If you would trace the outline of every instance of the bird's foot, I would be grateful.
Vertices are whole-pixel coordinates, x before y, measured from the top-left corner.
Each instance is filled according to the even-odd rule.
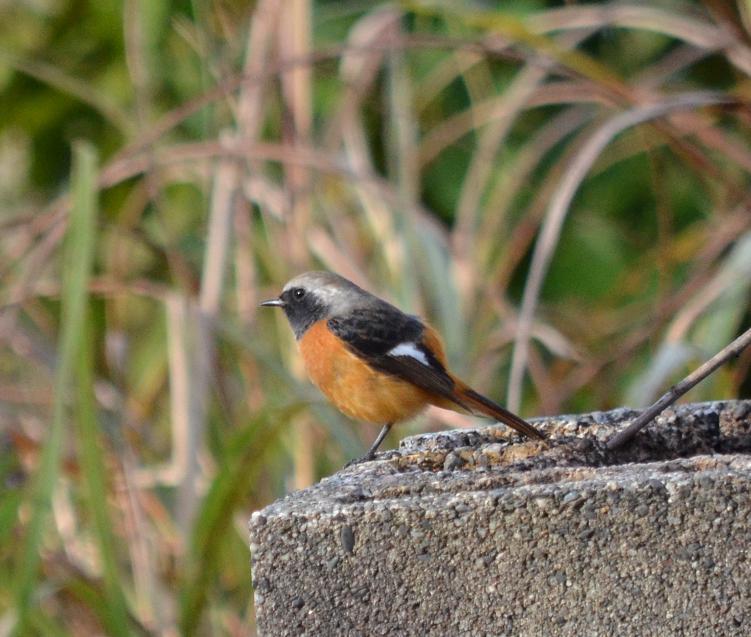
[[[364,455],[360,457],[351,460],[345,464],[343,468],[346,469],[362,463],[372,461],[375,457],[375,452],[369,452]]]

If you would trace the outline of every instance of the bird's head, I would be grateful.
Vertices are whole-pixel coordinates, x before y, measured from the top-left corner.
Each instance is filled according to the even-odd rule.
[[[372,296],[348,280],[334,273],[323,271],[314,271],[301,274],[287,282],[278,298],[268,300],[261,303],[262,307],[281,307],[284,311],[296,337],[300,338],[308,328],[318,321],[336,316],[342,316],[352,309],[364,306]]]

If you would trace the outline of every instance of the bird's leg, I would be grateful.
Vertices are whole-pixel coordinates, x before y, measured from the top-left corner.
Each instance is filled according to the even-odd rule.
[[[380,432],[370,447],[366,454],[361,457],[355,459],[346,464],[344,468],[372,460],[375,456],[376,452],[393,425],[393,423],[387,423],[382,428]]]
[[[393,423],[386,423],[382,428],[375,440],[372,444],[367,453],[362,457],[363,461],[370,460],[374,458],[376,452],[386,436],[389,432],[391,428]]]

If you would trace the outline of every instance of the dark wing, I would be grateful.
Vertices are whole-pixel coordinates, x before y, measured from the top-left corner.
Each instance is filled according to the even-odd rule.
[[[329,329],[346,344],[349,350],[374,369],[399,378],[433,394],[444,398],[470,413],[477,415],[481,414],[495,418],[531,438],[544,439],[544,435],[524,420],[452,377],[440,361],[426,344],[438,338],[434,333],[426,339],[426,327],[417,317],[404,314],[396,308],[384,302],[375,306],[350,312],[346,318],[332,318],[327,321]]]
[[[402,342],[420,341],[424,328],[422,323],[417,317],[405,314],[383,300],[366,308],[351,310],[346,317],[331,317],[327,322],[329,329],[349,346],[351,350],[369,362],[370,358],[384,355]]]
[[[384,302],[373,307],[352,311],[344,318],[336,317],[329,319],[327,323],[330,330],[346,344],[350,350],[373,368],[411,383],[423,389],[448,399],[466,409],[466,405],[459,401],[454,390],[455,382],[441,363],[423,342],[425,327],[419,318],[404,313]]]

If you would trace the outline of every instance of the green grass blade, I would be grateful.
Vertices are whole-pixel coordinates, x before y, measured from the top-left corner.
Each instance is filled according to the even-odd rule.
[[[82,324],[83,341],[77,367],[77,419],[79,428],[80,456],[85,498],[92,515],[95,536],[103,569],[105,604],[98,609],[103,622],[111,635],[124,637],[130,634],[126,599],[120,583],[122,578],[118,568],[117,552],[112,520],[107,502],[107,475],[103,460],[104,452],[97,424],[96,405],[93,393],[94,379],[94,358],[91,345],[92,333],[89,317],[85,311]]]
[[[43,533],[51,506],[51,500],[60,469],[60,460],[64,438],[67,399],[70,393],[70,380],[81,352],[82,336],[81,326],[87,302],[87,287],[93,260],[96,217],[97,163],[95,151],[88,144],[78,143],[74,148],[72,185],[73,204],[64,247],[62,277],[61,319],[57,366],[55,376],[52,421],[49,437],[43,449],[37,474],[31,484],[31,498],[32,512],[16,571],[15,591],[18,615],[17,634],[25,634],[30,630],[29,618],[38,574]]]

